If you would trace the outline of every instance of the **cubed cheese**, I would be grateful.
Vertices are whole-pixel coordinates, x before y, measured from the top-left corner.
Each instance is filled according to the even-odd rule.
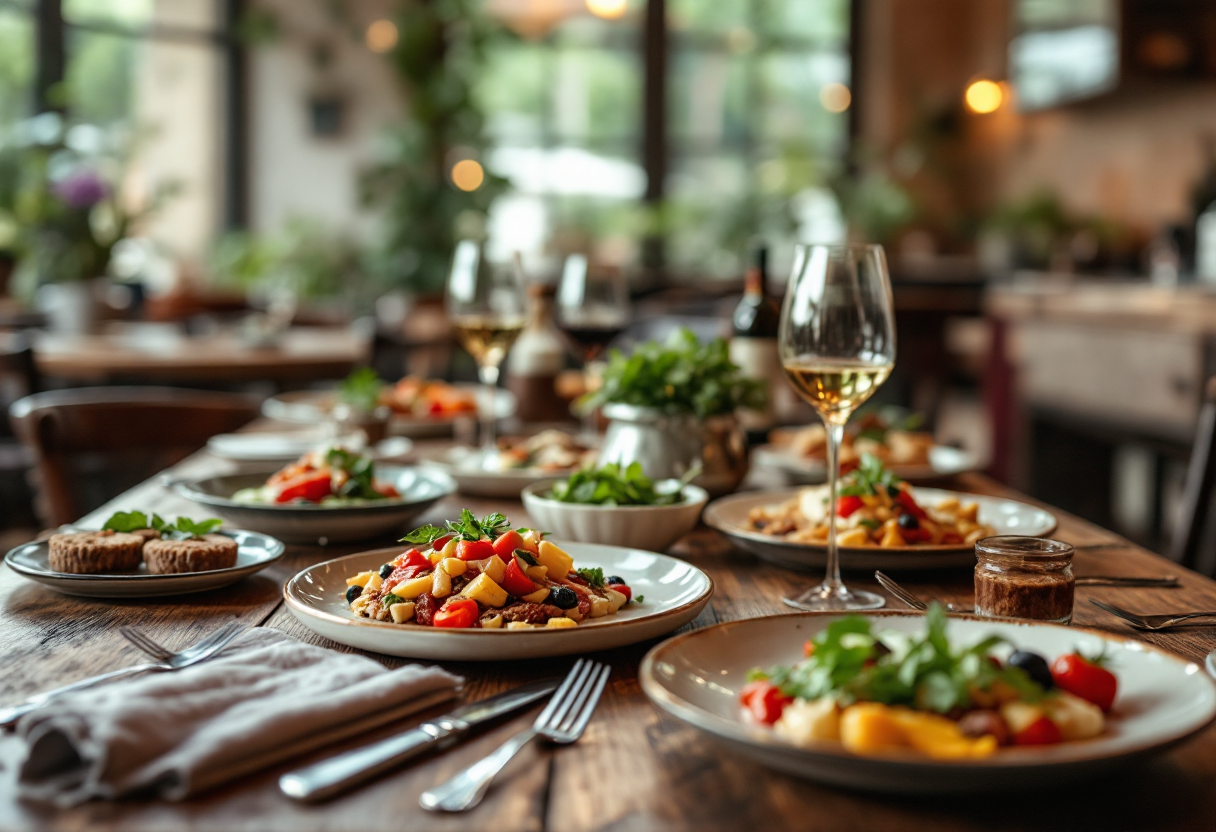
[[[414,617],[416,606],[414,602],[410,601],[403,601],[392,605],[389,609],[390,615],[394,623],[404,623],[410,620]]]
[[[431,594],[436,598],[443,598],[448,596],[452,593],[451,584],[451,578],[446,572],[441,569],[437,569],[433,572]]]
[[[502,607],[508,599],[508,593],[492,580],[487,573],[482,573],[465,587],[461,594],[466,597],[488,607]]]
[[[427,592],[433,587],[433,579],[431,574],[426,575],[402,581],[395,586],[392,593],[405,600],[411,600],[418,597]]]
[[[457,577],[463,575],[467,570],[467,563],[457,558],[445,558],[440,562],[439,567],[451,577]]]
[[[548,628],[569,628],[578,626],[578,622],[566,617],[556,617],[548,620],[546,626]]]
[[[542,541],[539,545],[539,552],[536,558],[539,564],[547,568],[547,573],[555,579],[564,579],[573,566],[573,558],[557,546],[549,541]]]

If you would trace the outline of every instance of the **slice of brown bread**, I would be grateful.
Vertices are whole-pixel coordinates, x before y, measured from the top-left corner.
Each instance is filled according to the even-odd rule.
[[[48,540],[50,566],[55,571],[69,573],[104,573],[134,570],[139,566],[144,539],[134,534],[101,531],[52,535]]]
[[[181,540],[161,539],[148,541],[142,549],[149,574],[171,574],[206,571],[234,567],[237,559],[238,545],[232,538],[218,534],[207,534],[200,538]]]

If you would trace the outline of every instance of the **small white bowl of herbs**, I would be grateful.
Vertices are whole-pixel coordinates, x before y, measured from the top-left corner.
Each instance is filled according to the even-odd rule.
[[[532,523],[558,539],[630,547],[662,552],[694,528],[709,497],[705,489],[688,483],[699,471],[694,470],[683,480],[651,482],[637,462],[623,468],[613,463],[577,471],[564,481],[537,483],[522,489],[522,500]]]

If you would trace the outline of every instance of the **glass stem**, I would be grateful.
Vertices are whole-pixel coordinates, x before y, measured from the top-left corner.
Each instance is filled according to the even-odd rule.
[[[479,367],[479,375],[482,385],[482,400],[480,409],[481,419],[481,444],[483,448],[492,449],[496,446],[496,389],[500,371],[498,365],[484,365]]]
[[[837,519],[839,464],[839,455],[843,437],[843,425],[835,424],[825,421],[827,439],[826,458],[829,490],[828,513],[827,567],[823,587],[834,590],[839,589],[842,585],[839,556],[837,544]]]

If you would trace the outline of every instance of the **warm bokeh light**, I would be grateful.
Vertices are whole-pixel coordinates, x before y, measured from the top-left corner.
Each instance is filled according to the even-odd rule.
[[[819,99],[823,107],[828,111],[834,113],[841,113],[849,108],[851,101],[851,93],[848,87],[841,83],[829,83],[820,88]]]
[[[484,172],[482,167],[477,161],[470,159],[465,159],[454,164],[451,170],[451,178],[454,185],[461,190],[471,192],[480,187],[484,180]]]
[[[398,29],[392,21],[385,19],[380,19],[370,24],[366,31],[365,40],[368,47],[372,52],[381,53],[389,51],[398,43]]]
[[[973,112],[980,114],[985,114],[994,112],[1001,106],[1004,96],[1001,85],[991,80],[981,79],[970,83],[965,92],[965,101],[968,108]]]
[[[585,0],[587,9],[596,16],[605,19],[618,19],[624,16],[627,9],[627,0]]]

